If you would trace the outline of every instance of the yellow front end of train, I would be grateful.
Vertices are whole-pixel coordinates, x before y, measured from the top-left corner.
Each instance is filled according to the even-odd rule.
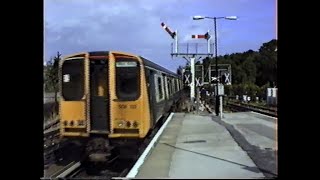
[[[59,69],[60,91],[61,95],[60,106],[60,133],[62,137],[82,137],[99,136],[113,138],[144,138],[150,129],[150,113],[146,79],[142,60],[137,56],[130,54],[120,52],[102,51],[96,52],[88,52],[71,55],[64,58],[60,63]]]

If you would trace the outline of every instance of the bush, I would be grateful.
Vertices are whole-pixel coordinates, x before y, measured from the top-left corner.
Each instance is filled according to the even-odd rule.
[[[270,88],[270,83],[268,82],[267,84],[263,85],[260,89],[260,91],[258,97],[262,100],[266,100],[267,94],[267,88]]]
[[[259,97],[259,99],[264,98],[265,100],[266,94],[266,88],[270,86],[268,85],[266,85],[260,88],[260,87],[255,84],[251,83],[244,83],[244,84],[226,85],[225,86],[225,93],[226,95],[234,97],[234,96],[239,95],[240,98],[244,95],[251,97],[251,101],[255,101],[255,97]]]

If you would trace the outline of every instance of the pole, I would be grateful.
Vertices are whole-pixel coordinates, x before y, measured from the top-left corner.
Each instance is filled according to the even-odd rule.
[[[207,39],[207,51],[209,55],[210,53],[210,39],[211,38]],[[209,31],[208,29],[208,33],[209,35]]]
[[[216,91],[215,96],[216,96],[215,100],[216,98],[215,104],[216,116],[219,116],[219,103],[218,88],[218,64],[217,49],[217,36],[216,23],[216,19],[218,18],[214,17],[214,22],[215,38],[215,58],[216,77],[217,78],[216,85]]]
[[[196,104],[197,112],[196,110],[197,114],[199,114],[200,100],[200,94],[199,87],[196,87],[197,92],[197,96],[196,101],[197,99],[197,106]]]
[[[222,96],[220,96],[220,116],[221,120],[223,116],[223,109]]]
[[[176,30],[175,43],[175,53],[178,53],[178,30]]]
[[[195,57],[191,57],[193,58],[190,58],[191,70],[192,78],[191,82],[190,93],[191,102],[194,106],[195,89]]]

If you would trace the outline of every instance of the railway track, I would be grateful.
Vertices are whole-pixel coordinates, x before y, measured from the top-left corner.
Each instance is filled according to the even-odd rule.
[[[111,179],[114,177],[125,177],[129,170],[129,168],[124,168],[120,170],[119,171],[119,167],[117,170],[117,164],[115,164],[110,167],[102,172],[101,173],[100,175],[90,175],[86,174],[84,165],[79,161],[77,162],[73,161],[66,166],[55,173],[49,177],[43,179],[51,179],[64,178],[68,179],[75,178],[96,179]],[[126,162],[122,162],[123,165]]]
[[[53,127],[59,126],[59,119],[54,119],[56,120],[49,121],[44,123],[44,131],[48,130]]]
[[[126,176],[152,140],[164,123],[165,123],[171,112],[167,112],[158,122],[158,123],[154,129],[143,141],[140,145],[137,153],[133,154],[131,158],[117,157],[111,158],[111,162],[107,163],[111,166],[105,168],[95,176],[87,174],[86,164],[78,158],[63,159],[57,161],[57,152],[65,155],[70,154],[74,154],[73,149],[77,149],[77,147],[72,147],[67,143],[69,142],[59,141],[59,124],[53,122],[48,125],[44,133],[44,139],[46,143],[44,146],[45,151],[46,163],[49,168],[54,163],[53,167],[54,166],[58,165],[58,169],[54,169],[50,168],[50,173],[46,175],[48,179],[61,178],[75,178],[98,179],[108,179],[126,177]],[[64,162],[62,166],[60,166],[61,162]]]
[[[244,106],[258,109],[272,112],[276,112],[277,114],[277,108],[273,107],[266,107],[254,105],[246,103],[242,103],[242,102],[239,104]]]
[[[44,163],[46,166],[55,162],[55,151],[59,148],[60,148],[59,130],[59,127],[54,127],[56,128],[47,129],[49,130],[44,131]]]
[[[46,179],[59,178],[72,178],[74,177],[82,171],[82,169],[81,162],[72,161],[72,162],[67,165],[63,168],[59,170],[49,177]]]
[[[270,108],[257,106],[243,103],[227,102],[227,105],[226,105],[230,110],[238,112],[241,111],[251,111],[266,115],[274,117],[277,117],[277,109],[275,108]],[[213,113],[214,112],[214,108],[208,104],[204,105],[206,109],[209,113]]]
[[[163,117],[159,122],[160,122],[156,127],[150,134],[141,144],[137,153],[130,158],[124,158],[117,156],[113,157],[108,163],[110,165],[96,175],[90,175],[86,173],[86,169],[85,164],[80,161],[72,161],[66,165],[62,168],[55,172],[53,174],[46,178],[50,179],[59,178],[75,178],[98,179],[111,179],[115,177],[117,178],[124,177],[126,176],[129,171],[134,165],[136,161],[137,161],[144,151],[145,149],[152,140],[165,121],[168,117],[170,113],[169,113]],[[54,157],[54,151],[57,150],[53,148],[51,154],[52,152]]]
[[[242,103],[228,102],[227,105],[231,110],[238,111],[251,111],[256,112],[270,116],[275,117],[277,117],[277,109],[275,108],[270,108],[257,106],[244,103]]]

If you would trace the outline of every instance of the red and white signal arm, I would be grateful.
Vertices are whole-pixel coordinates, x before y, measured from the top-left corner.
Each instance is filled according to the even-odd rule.
[[[192,38],[195,39],[205,39],[209,40],[211,36],[210,36],[208,32],[206,34],[202,35],[192,35]]]
[[[161,25],[169,34],[173,39],[175,38],[176,34],[175,32],[172,32],[166,24],[162,22]]]
[[[203,38],[204,40],[205,36],[206,35],[192,35],[192,38],[195,39],[199,39]]]

